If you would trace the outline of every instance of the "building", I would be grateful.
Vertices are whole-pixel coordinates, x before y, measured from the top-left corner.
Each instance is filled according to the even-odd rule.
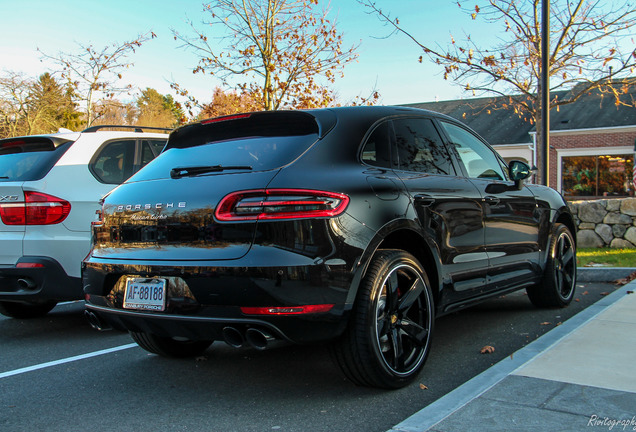
[[[617,197],[634,196],[634,188],[632,180],[636,138],[636,109],[633,105],[636,100],[636,87],[627,88],[620,98],[633,106],[616,105],[614,96],[597,90],[584,94],[576,102],[553,109],[550,114],[550,130],[549,185],[564,194],[567,199],[593,199],[599,197]],[[535,139],[536,133],[534,125],[518,115],[507,105],[508,97],[493,97],[412,104],[407,105],[443,113],[462,121],[486,139],[508,161],[514,159],[524,160],[532,166],[537,164]],[[552,92],[551,97],[568,98],[568,92]]]

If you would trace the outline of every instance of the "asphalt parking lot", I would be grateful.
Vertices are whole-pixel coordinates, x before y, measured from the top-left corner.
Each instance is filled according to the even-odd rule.
[[[127,334],[114,331],[100,333],[90,328],[82,314],[83,302],[60,304],[47,317],[31,320],[19,320],[0,317],[0,430],[4,432],[23,431],[300,431],[385,431],[551,329],[615,289],[614,285],[603,283],[578,283],[574,302],[566,309],[534,309],[522,291],[438,319],[431,355],[418,382],[396,392],[357,387],[344,379],[331,360],[326,346],[278,346],[262,352],[249,348],[234,349],[218,341],[201,358],[176,360],[150,355],[134,344]],[[494,347],[495,353],[481,355],[480,350],[487,345]]]

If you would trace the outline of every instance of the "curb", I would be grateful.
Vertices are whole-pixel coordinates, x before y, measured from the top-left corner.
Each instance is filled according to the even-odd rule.
[[[577,282],[613,282],[617,280],[626,278],[636,271],[636,268],[626,267],[581,267],[577,269]]]
[[[425,432],[488,391],[514,372],[529,363],[576,330],[589,322],[628,293],[636,288],[636,280],[623,286],[567,320],[560,326],[556,327],[529,344],[514,353],[513,356],[507,357],[439,399],[435,401],[393,427],[388,432]]]

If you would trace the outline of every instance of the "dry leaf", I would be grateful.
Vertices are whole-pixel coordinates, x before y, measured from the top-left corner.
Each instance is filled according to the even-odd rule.
[[[480,350],[481,355],[482,354],[490,354],[495,352],[495,348],[493,346],[487,345]]]
[[[630,275],[625,278],[621,279],[615,281],[615,284],[622,285],[624,285],[636,279],[636,272],[632,272]]]
[[[601,296],[605,296],[609,295],[609,292],[601,292],[600,294]]]
[[[590,293],[587,291],[585,291],[581,294],[583,295],[587,295]]]
[[[540,325],[549,325],[552,323],[550,322],[544,322],[540,323]]]
[[[421,383],[420,383],[419,387],[421,388],[419,389],[426,390],[429,388],[427,386]]]

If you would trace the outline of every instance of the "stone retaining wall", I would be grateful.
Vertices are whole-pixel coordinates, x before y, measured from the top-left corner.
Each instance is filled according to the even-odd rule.
[[[606,199],[590,201],[576,201],[568,202],[578,228],[577,239],[578,247],[601,247],[624,248],[636,248],[636,198],[626,198],[622,199]]]

